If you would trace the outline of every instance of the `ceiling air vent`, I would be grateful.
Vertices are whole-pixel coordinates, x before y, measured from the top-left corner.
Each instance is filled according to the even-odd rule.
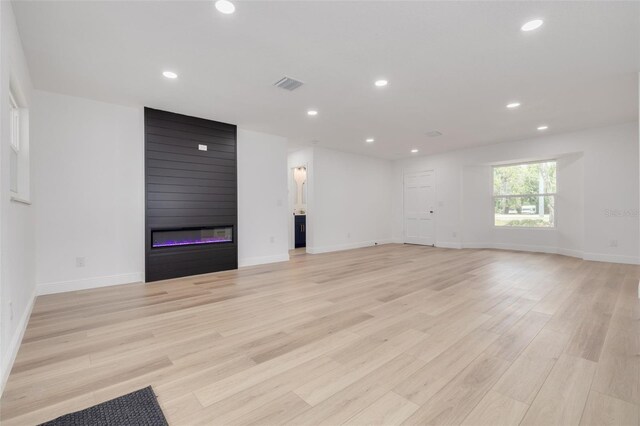
[[[285,76],[274,84],[277,87],[290,91],[292,91],[303,85],[304,83],[295,79],[288,77]]]
[[[427,135],[430,137],[437,137],[442,135],[442,133],[440,131],[435,130],[427,132]]]

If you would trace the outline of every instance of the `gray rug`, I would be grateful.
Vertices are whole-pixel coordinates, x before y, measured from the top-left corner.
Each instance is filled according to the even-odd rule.
[[[145,388],[83,410],[65,415],[40,425],[41,426],[169,426],[158,403],[151,386]]]

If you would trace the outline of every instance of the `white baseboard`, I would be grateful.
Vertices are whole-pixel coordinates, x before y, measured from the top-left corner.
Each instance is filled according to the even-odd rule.
[[[546,246],[537,246],[527,245],[513,244],[495,243],[492,248],[506,250],[523,251],[540,253],[557,254],[559,250],[558,247]]]
[[[557,250],[557,254],[572,257],[583,259],[583,252],[578,250],[569,249],[563,248],[558,248]]]
[[[37,287],[37,295],[43,295],[98,288],[140,282],[144,282],[144,274],[140,272],[134,272],[134,273],[97,277],[71,281],[56,282],[39,284]],[[278,255],[248,258],[239,260],[239,267],[243,267],[277,262],[288,261],[290,257],[288,253]]]
[[[2,359],[0,383],[0,394],[1,396],[3,391],[11,370],[16,357],[25,332],[27,327],[30,316],[35,302],[36,294],[35,288],[30,301],[22,315],[12,338],[8,345],[5,356]]]
[[[614,263],[629,264],[640,264],[640,260],[636,257],[630,256],[609,254],[589,253],[584,253],[583,258],[585,260],[593,261]]]
[[[564,249],[556,247],[546,246],[521,245],[517,244],[491,243],[472,243],[466,242],[462,244],[462,248],[477,249],[495,249],[504,250],[521,251],[552,254],[560,254],[582,258],[582,253],[577,251]]]
[[[476,243],[465,242],[461,243],[461,248],[468,249],[477,249],[494,248],[492,243]]]
[[[521,251],[557,254],[578,258],[589,261],[594,261],[627,264],[640,264],[640,259],[632,256],[618,255],[595,253],[585,253],[581,251],[556,247],[542,246],[519,245],[511,244],[487,243],[463,243],[461,247],[479,249],[483,248]]]
[[[354,249],[368,247],[378,245],[393,243],[391,239],[382,239],[384,240],[370,241],[338,245],[319,247],[307,247],[307,253],[313,254],[317,254],[324,253]]]
[[[142,272],[135,272],[133,273],[123,274],[107,276],[95,277],[71,281],[56,282],[39,284],[37,287],[37,295],[43,295],[74,291],[97,288],[139,282],[144,282],[144,277]]]
[[[459,242],[436,242],[434,247],[441,248],[460,249],[462,248],[462,244]]]
[[[251,257],[252,258],[239,259],[239,267],[244,267],[264,264],[280,262],[288,261],[290,258],[288,253],[284,253],[282,254],[269,256]]]

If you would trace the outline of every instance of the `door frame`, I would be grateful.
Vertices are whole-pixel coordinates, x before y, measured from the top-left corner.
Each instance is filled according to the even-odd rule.
[[[305,162],[292,167],[287,167],[288,171],[287,183],[288,193],[287,204],[288,240],[287,242],[288,250],[295,250],[295,236],[293,230],[295,226],[295,217],[289,209],[292,197],[296,197],[289,190],[289,185],[293,188],[295,183],[293,177],[293,172],[296,168],[303,167],[306,169],[307,173],[306,186],[306,194],[307,208],[305,212],[306,220],[306,227],[308,227],[310,220],[310,216],[309,212],[311,203],[310,200],[310,183],[311,179],[309,165],[309,161],[303,161]],[[305,251],[309,247],[308,243],[309,239],[307,233],[307,243],[305,247]]]
[[[402,184],[402,216],[403,240],[403,244],[414,244],[412,243],[406,243],[406,236],[405,195],[405,190],[406,176],[409,174],[423,173],[428,172],[432,172],[433,176],[433,185],[434,191],[433,191],[435,200],[434,201],[433,228],[433,245],[424,245],[427,247],[431,246],[436,247],[437,238],[436,237],[437,233],[436,229],[437,217],[438,210],[437,209],[437,172],[435,168],[427,168],[429,169],[417,170],[411,170],[403,169]]]

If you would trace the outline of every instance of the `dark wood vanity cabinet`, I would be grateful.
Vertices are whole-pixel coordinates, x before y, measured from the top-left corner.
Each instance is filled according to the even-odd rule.
[[[295,248],[304,247],[306,246],[306,215],[295,215],[294,228],[295,226]]]

